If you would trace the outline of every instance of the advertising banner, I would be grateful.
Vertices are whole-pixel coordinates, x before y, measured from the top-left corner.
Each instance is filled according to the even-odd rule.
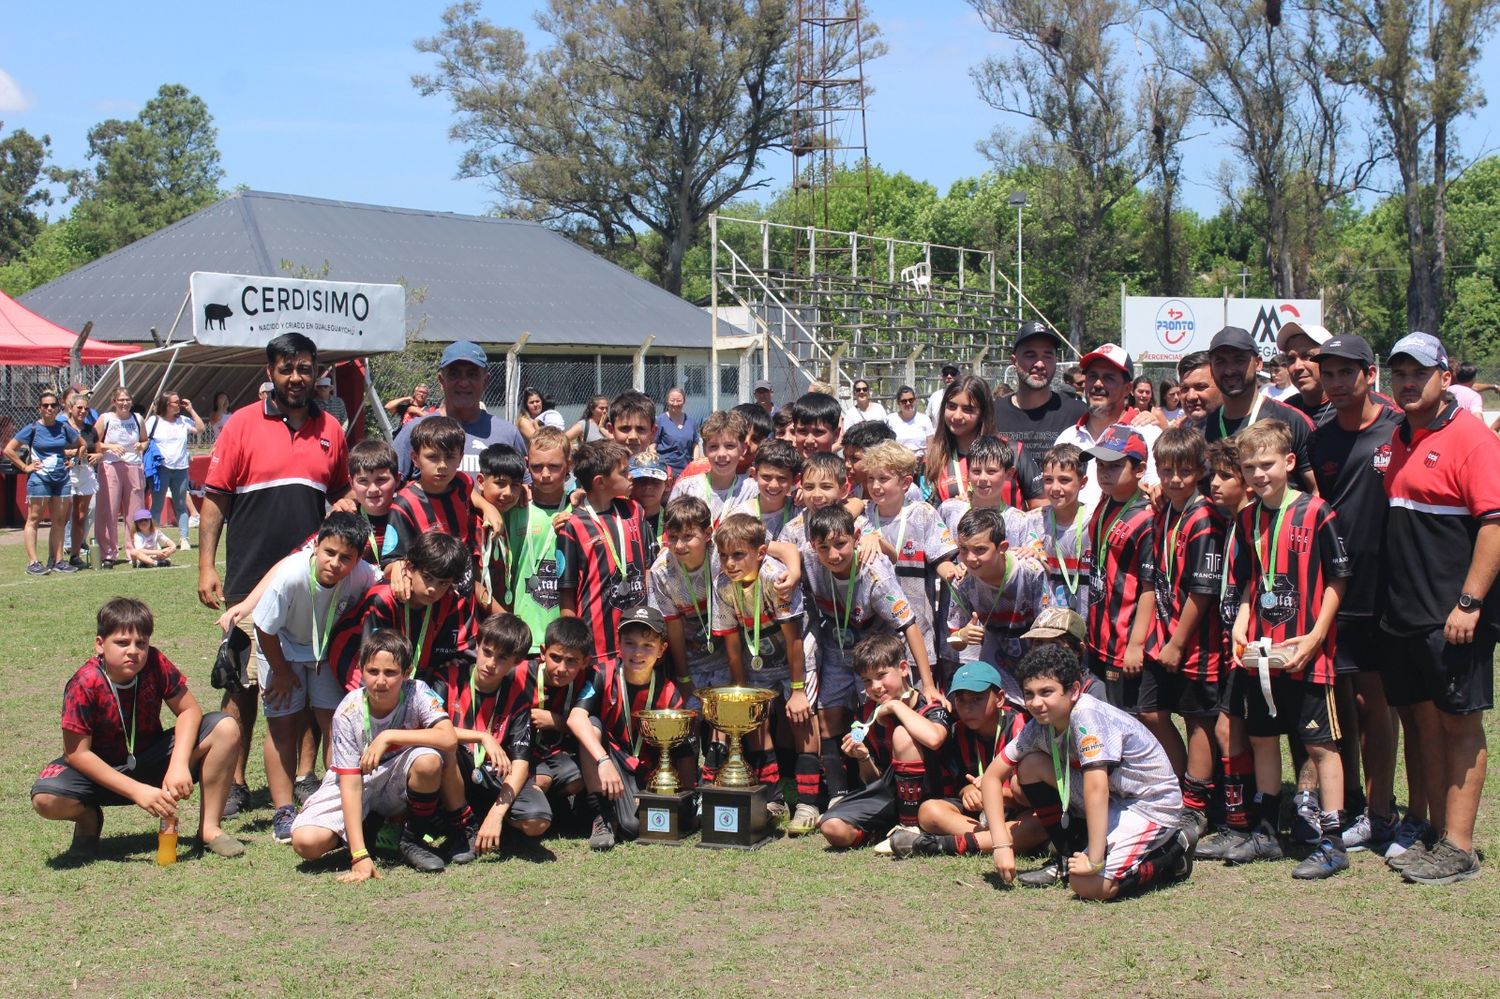
[[[195,340],[207,345],[262,348],[273,338],[285,332],[300,332],[313,340],[321,351],[379,352],[404,350],[406,338],[405,311],[405,289],[400,285],[335,282],[290,278],[195,272],[190,277],[192,319]]]
[[[1293,321],[1322,324],[1322,303],[1318,300],[1296,300],[1217,298],[1180,298],[1128,296],[1124,299],[1122,344],[1137,364],[1170,364],[1193,352],[1207,350],[1214,334],[1225,325],[1241,326],[1249,331],[1266,359],[1276,354],[1276,335],[1283,323]]]

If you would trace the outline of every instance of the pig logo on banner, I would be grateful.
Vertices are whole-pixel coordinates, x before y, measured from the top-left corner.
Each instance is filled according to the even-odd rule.
[[[204,329],[212,329],[216,326],[221,330],[226,328],[225,321],[235,314],[227,304],[209,303],[204,306]]]

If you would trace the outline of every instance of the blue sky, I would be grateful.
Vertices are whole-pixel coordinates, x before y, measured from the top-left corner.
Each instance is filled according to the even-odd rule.
[[[181,82],[205,100],[218,125],[226,186],[244,184],[257,189],[391,205],[475,213],[485,211],[494,198],[481,181],[453,179],[460,149],[448,140],[449,109],[445,101],[418,97],[408,78],[429,69],[429,58],[414,51],[412,40],[438,31],[443,2],[381,2],[230,5],[169,2],[138,4],[10,5],[0,37],[0,118],[7,127],[51,134],[57,164],[82,166],[87,129],[104,118],[133,116],[163,82]],[[953,181],[985,170],[987,163],[974,146],[1001,118],[977,98],[968,70],[1002,48],[962,0],[869,0],[869,10],[884,30],[891,54],[870,65],[869,145],[874,161],[945,188]],[[1221,160],[1221,143],[1209,134],[1188,148],[1185,193],[1189,206],[1210,213],[1218,204],[1212,181]],[[533,33],[534,0],[489,0],[488,17]],[[1464,151],[1495,150],[1500,141],[1493,114],[1480,114],[1461,129]],[[1500,46],[1490,44],[1481,72],[1488,92],[1500,101]],[[791,170],[787,157],[777,157],[766,164],[772,187],[780,187]]]

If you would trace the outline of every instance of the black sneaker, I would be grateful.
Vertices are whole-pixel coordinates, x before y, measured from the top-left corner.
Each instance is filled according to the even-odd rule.
[[[611,850],[616,845],[616,839],[613,831],[608,821],[601,816],[596,816],[593,821],[591,833],[588,844],[591,849],[598,852]]]
[[[69,563],[75,570],[89,570],[91,567],[87,558],[79,554],[74,554],[69,558]]]
[[[473,845],[473,834],[477,834],[477,827],[474,827],[472,835],[469,828],[457,829],[450,832],[444,844],[444,853],[447,863],[454,865],[464,865],[474,862],[478,855]]]
[[[1402,873],[1408,881],[1426,885],[1442,885],[1479,877],[1482,867],[1475,851],[1461,849],[1444,837],[1417,859],[1406,866]]]
[[[33,561],[27,565],[26,571],[29,575],[38,576],[48,575],[50,568],[39,561]]]
[[[1285,857],[1278,839],[1268,826],[1262,824],[1242,844],[1225,854],[1223,860],[1232,865],[1264,860],[1279,860]]]
[[[1193,808],[1184,808],[1180,824],[1180,828],[1191,830],[1191,838],[1195,843],[1202,838],[1208,826],[1208,818],[1206,812]]]
[[[228,793],[222,817],[226,819],[238,815],[249,806],[250,798],[250,793],[246,784],[233,784]]]
[[[1016,879],[1017,884],[1029,888],[1049,888],[1064,884],[1066,880],[1064,869],[1060,861],[1054,860],[1041,868],[1019,874]]]
[[[402,833],[399,845],[399,852],[403,861],[409,866],[416,870],[427,873],[436,873],[445,870],[446,863],[442,856],[431,848],[422,837],[413,832],[409,825]]]
[[[902,859],[915,855],[935,855],[941,852],[937,838],[931,834],[923,832],[917,827],[902,826],[892,831],[888,839],[892,856]]]
[[[1238,830],[1226,828],[1211,833],[1198,842],[1195,853],[1197,860],[1224,860],[1230,852],[1248,842],[1249,834]]]
[[[298,778],[294,785],[294,798],[299,806],[304,805],[308,799],[316,792],[321,785],[321,781],[313,775],[309,774]]]

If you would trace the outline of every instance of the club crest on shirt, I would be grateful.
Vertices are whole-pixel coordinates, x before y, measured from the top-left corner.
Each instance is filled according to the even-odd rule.
[[[1277,573],[1271,593],[1274,599],[1272,605],[1268,607],[1258,600],[1256,604],[1259,618],[1268,624],[1277,625],[1289,622],[1295,617],[1299,603],[1299,595],[1289,575]]]
[[[319,437],[319,444],[323,451],[327,452],[331,452],[331,441],[327,438]]]
[[[1383,475],[1388,467],[1391,459],[1392,449],[1390,443],[1385,443],[1376,450],[1372,457],[1372,466],[1374,470]]]
[[[1440,452],[1433,450],[1427,453],[1424,460],[1424,465],[1429,468],[1433,468],[1437,466],[1440,458]]]
[[[1289,550],[1299,554],[1307,554],[1310,549],[1313,536],[1313,532],[1311,528],[1304,526],[1292,526],[1287,529]]]

